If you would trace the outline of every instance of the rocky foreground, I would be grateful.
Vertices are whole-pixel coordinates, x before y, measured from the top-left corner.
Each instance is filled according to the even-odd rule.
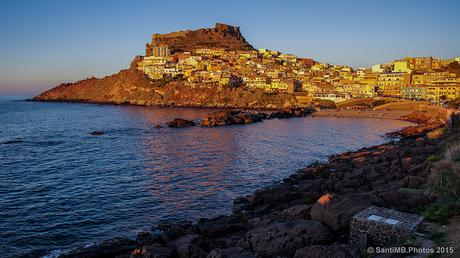
[[[405,119],[421,122],[416,126],[409,127],[395,133],[401,139],[392,142],[330,157],[329,162],[322,164],[314,164],[298,171],[279,184],[255,191],[252,195],[236,198],[232,215],[200,220],[195,223],[188,221],[162,222],[154,226],[151,231],[139,233],[136,240],[117,238],[61,256],[62,257],[129,257],[133,258],[200,257],[214,258],[235,257],[243,258],[260,257],[362,257],[362,251],[348,243],[350,218],[356,213],[371,205],[391,208],[402,211],[416,213],[423,207],[436,199],[435,195],[425,191],[431,166],[430,157],[441,154],[443,144],[459,137],[459,131],[445,128],[443,122],[424,119],[419,114]]]

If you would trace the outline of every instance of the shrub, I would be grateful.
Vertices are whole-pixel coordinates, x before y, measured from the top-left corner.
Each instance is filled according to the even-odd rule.
[[[422,216],[426,219],[430,221],[441,223],[445,223],[449,217],[450,215],[449,208],[448,210],[448,205],[445,203],[433,203],[435,204],[428,205],[422,213]]]
[[[460,143],[457,142],[447,147],[445,150],[443,159],[435,163],[430,176],[430,180],[435,192],[449,199],[457,200],[459,196],[460,192],[460,162],[456,161],[460,155]]]
[[[432,190],[438,195],[438,199],[435,203],[428,205],[422,213],[422,214],[426,219],[437,222],[445,223],[450,215],[456,214],[460,213],[460,202],[459,198],[460,192],[460,142],[456,142],[446,148],[442,159],[434,155],[429,157],[428,160],[433,161],[440,160],[434,163],[431,173],[429,177]]]

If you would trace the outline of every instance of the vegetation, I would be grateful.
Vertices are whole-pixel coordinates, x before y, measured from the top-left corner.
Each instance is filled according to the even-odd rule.
[[[442,160],[438,157],[434,158],[430,157],[429,160],[435,162],[429,179],[430,179],[432,189],[438,196],[438,200],[434,203],[426,207],[422,214],[429,220],[437,222],[445,223],[450,216],[460,213],[460,200],[458,199],[460,194],[460,142],[455,142],[446,148]]]
[[[328,109],[335,109],[336,107],[336,105],[334,101],[329,100],[325,100],[317,99],[319,100],[315,100],[316,104],[317,105],[321,108]]]

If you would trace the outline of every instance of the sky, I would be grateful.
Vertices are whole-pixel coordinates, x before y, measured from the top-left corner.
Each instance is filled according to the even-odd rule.
[[[93,76],[101,77],[115,73],[127,67],[134,56],[144,54],[145,44],[151,40],[151,34],[206,27],[213,27],[216,22],[239,26],[244,36],[254,47],[271,49],[334,64],[349,65],[353,67],[367,67],[407,56],[431,56],[445,58],[460,56],[460,1],[452,0],[429,1],[423,0],[349,1],[272,1],[268,0],[198,1],[177,1],[59,0],[1,0],[0,5],[0,95],[34,95],[63,82],[71,82]]]

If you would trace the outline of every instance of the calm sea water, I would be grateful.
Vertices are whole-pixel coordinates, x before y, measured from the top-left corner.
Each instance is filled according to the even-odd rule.
[[[261,187],[268,186],[316,160],[324,161],[329,155],[385,142],[384,133],[409,125],[405,122],[388,120],[344,118],[299,118],[280,120],[276,119],[250,125],[209,128],[156,129],[155,124],[168,122],[177,117],[189,119],[200,119],[211,110],[203,109],[183,109],[60,103],[38,103],[21,101],[3,97],[0,101],[0,257],[41,256],[55,250],[61,250],[82,246],[120,235],[134,236],[139,230],[149,228],[160,219],[194,219],[230,213],[233,198],[248,194]],[[105,131],[103,136],[93,136],[88,133],[95,130]]]

